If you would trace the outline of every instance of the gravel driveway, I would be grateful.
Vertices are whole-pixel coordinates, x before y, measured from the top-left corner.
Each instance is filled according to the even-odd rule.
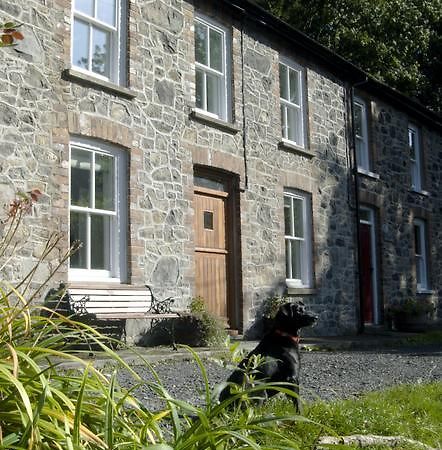
[[[328,400],[351,398],[368,391],[377,390],[402,383],[423,383],[442,380],[442,349],[438,347],[414,349],[366,351],[302,352],[301,395],[306,401],[317,398]],[[166,360],[153,365],[169,393],[174,397],[197,405],[203,403],[203,382],[198,368],[194,360]],[[204,361],[211,387],[224,382],[232,369],[210,359]],[[147,406],[153,409],[161,408],[161,404],[146,386],[136,390],[136,396]],[[146,380],[152,379],[148,369],[142,366],[132,366]],[[123,386],[130,387],[132,382],[123,371],[119,375],[120,382]]]

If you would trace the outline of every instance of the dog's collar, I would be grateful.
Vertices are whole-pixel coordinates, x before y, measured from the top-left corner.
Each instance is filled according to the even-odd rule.
[[[293,335],[283,331],[276,329],[275,332],[275,334],[280,335],[278,336],[286,337],[292,340],[292,342],[296,345],[298,345],[301,339],[299,335]]]

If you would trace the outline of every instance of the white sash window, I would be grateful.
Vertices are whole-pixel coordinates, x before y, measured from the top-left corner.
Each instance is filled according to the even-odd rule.
[[[124,205],[126,201],[126,174],[125,153],[112,147],[103,145],[97,146],[82,142],[72,142],[70,150],[70,242],[81,241],[81,247],[70,259],[70,267],[69,278],[74,280],[101,279],[111,279],[120,280],[125,274],[125,243],[126,217]]]

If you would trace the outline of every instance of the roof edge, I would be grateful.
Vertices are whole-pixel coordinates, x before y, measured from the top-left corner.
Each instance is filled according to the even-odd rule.
[[[357,66],[282,20],[250,0],[221,0],[227,5],[243,12],[248,19],[266,27],[279,36],[311,54],[318,62],[343,81],[349,83],[350,87],[356,84],[360,85],[362,89],[374,95],[381,95],[391,104],[426,123],[426,125],[442,130],[442,116],[426,107],[422,104],[372,76]]]

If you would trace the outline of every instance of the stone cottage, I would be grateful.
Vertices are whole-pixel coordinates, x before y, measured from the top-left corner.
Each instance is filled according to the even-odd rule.
[[[321,316],[314,333],[326,335],[352,333],[384,323],[386,305],[412,297],[429,298],[441,307],[442,201],[441,191],[442,149],[441,118],[405,96],[367,76],[364,72],[246,0],[26,0],[0,3],[0,20],[23,23],[21,30],[25,37],[16,47],[0,49],[0,202],[7,205],[17,192],[38,188],[45,194],[25,223],[26,242],[2,271],[7,280],[21,279],[53,232],[64,232],[58,254],[41,264],[34,280],[41,282],[74,240],[84,244],[60,269],[51,283],[65,282],[70,286],[150,285],[158,297],[173,296],[182,308],[195,296],[203,297],[209,310],[224,320],[231,330],[250,331],[267,298],[284,294],[300,298]]]

